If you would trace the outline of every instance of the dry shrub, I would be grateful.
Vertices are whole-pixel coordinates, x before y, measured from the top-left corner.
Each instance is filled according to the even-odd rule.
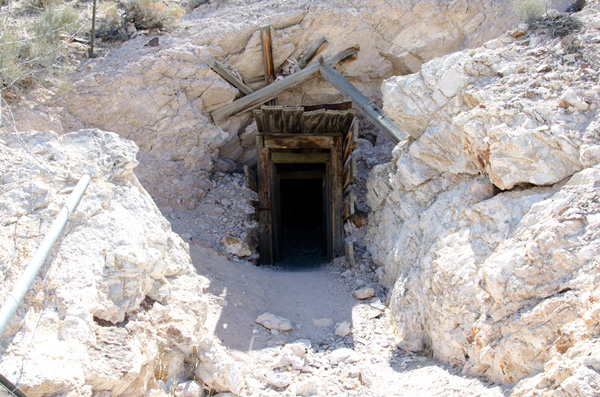
[[[531,29],[539,29],[537,28],[547,29],[553,37],[564,37],[581,29],[582,25],[580,20],[568,14],[560,14],[553,16],[546,16],[534,18],[528,22]]]
[[[177,11],[174,14],[170,12],[166,4],[155,0],[125,0],[123,3],[125,20],[130,23],[133,23],[137,30],[162,29],[170,26],[184,14],[178,15]]]
[[[95,37],[108,41],[127,40],[129,37],[125,25],[125,20],[122,14],[122,10],[119,8],[118,4],[111,1],[107,2],[104,2],[99,5],[97,20],[96,24]]]
[[[513,7],[518,16],[524,21],[530,22],[529,21],[535,18],[541,17],[547,11],[548,5],[548,0],[514,0],[513,3]]]

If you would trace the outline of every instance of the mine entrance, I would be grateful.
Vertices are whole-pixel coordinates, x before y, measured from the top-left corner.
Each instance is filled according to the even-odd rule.
[[[310,163],[306,164],[276,164],[276,171],[275,206],[279,219],[277,227],[278,252],[276,256],[280,265],[288,267],[310,267],[322,263],[327,257],[328,246],[332,245],[328,238],[327,228],[328,200],[327,194],[326,164],[319,164]]]
[[[353,196],[348,188],[355,171],[355,163],[351,155],[356,140],[357,130],[353,127],[354,111],[348,107],[341,111],[338,104],[336,109],[323,108],[309,111],[302,107],[265,106],[254,112],[258,130],[257,146],[258,154],[256,185],[258,199],[260,263],[296,266],[318,265],[325,259],[332,259],[342,254],[344,249],[343,221],[353,208]]]

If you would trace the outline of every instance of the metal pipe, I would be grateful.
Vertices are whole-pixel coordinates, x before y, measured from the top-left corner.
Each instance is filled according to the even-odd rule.
[[[13,288],[0,310],[0,337],[4,331],[5,328],[29,289],[40,269],[44,263],[49,253],[65,226],[69,216],[76,208],[91,178],[87,174],[82,177],[69,197],[66,203],[46,234],[46,235],[26,268]]]
[[[27,397],[24,392],[23,392],[15,385],[6,378],[1,374],[0,375],[0,385],[1,385],[10,393],[14,396],[19,397]]]

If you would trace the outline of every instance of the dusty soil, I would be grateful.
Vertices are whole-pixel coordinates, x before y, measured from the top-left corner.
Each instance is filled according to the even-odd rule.
[[[247,261],[227,256],[216,244],[218,233],[206,239],[206,220],[201,209],[215,202],[209,199],[197,212],[171,210],[168,216],[175,231],[185,236],[189,241],[192,260],[198,272],[210,280],[209,332],[213,332],[236,360],[247,381],[246,395],[259,396],[316,394],[321,395],[369,396],[502,396],[510,394],[510,387],[492,384],[482,379],[462,375],[459,369],[446,366],[435,361],[424,352],[420,355],[408,353],[399,348],[385,303],[387,291],[378,283],[374,272],[351,268],[343,258],[307,269],[294,270],[263,266],[259,268]],[[300,370],[289,367],[275,369],[273,364],[285,345],[300,340],[309,347],[304,357],[304,365]],[[286,332],[270,331],[254,320],[265,311],[290,320],[294,329]],[[342,348],[352,349],[357,356],[338,363],[331,361],[332,351]],[[361,301],[352,296],[353,291],[363,286],[374,287],[375,297]],[[335,335],[336,325],[344,321],[350,322],[352,333],[345,337]],[[283,378],[288,385],[281,387],[273,386],[274,380]]]

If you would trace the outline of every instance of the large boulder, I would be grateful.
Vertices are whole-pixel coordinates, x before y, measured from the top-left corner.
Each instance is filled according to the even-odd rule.
[[[416,139],[396,146],[392,162],[375,167],[369,179],[369,248],[381,279],[392,288],[390,303],[403,348],[413,351],[428,350],[438,359],[464,368],[467,373],[482,374],[495,381],[510,383],[521,381],[515,391],[523,395],[558,389],[568,395],[588,395],[587,391],[597,389],[598,378],[593,359],[600,334],[598,315],[598,259],[600,252],[600,166],[600,150],[598,110],[600,70],[595,62],[600,41],[598,3],[594,3],[578,15],[583,22],[583,30],[564,38],[553,38],[547,31],[520,26],[476,49],[460,52],[426,63],[418,73],[386,80],[383,86],[385,110]]]

